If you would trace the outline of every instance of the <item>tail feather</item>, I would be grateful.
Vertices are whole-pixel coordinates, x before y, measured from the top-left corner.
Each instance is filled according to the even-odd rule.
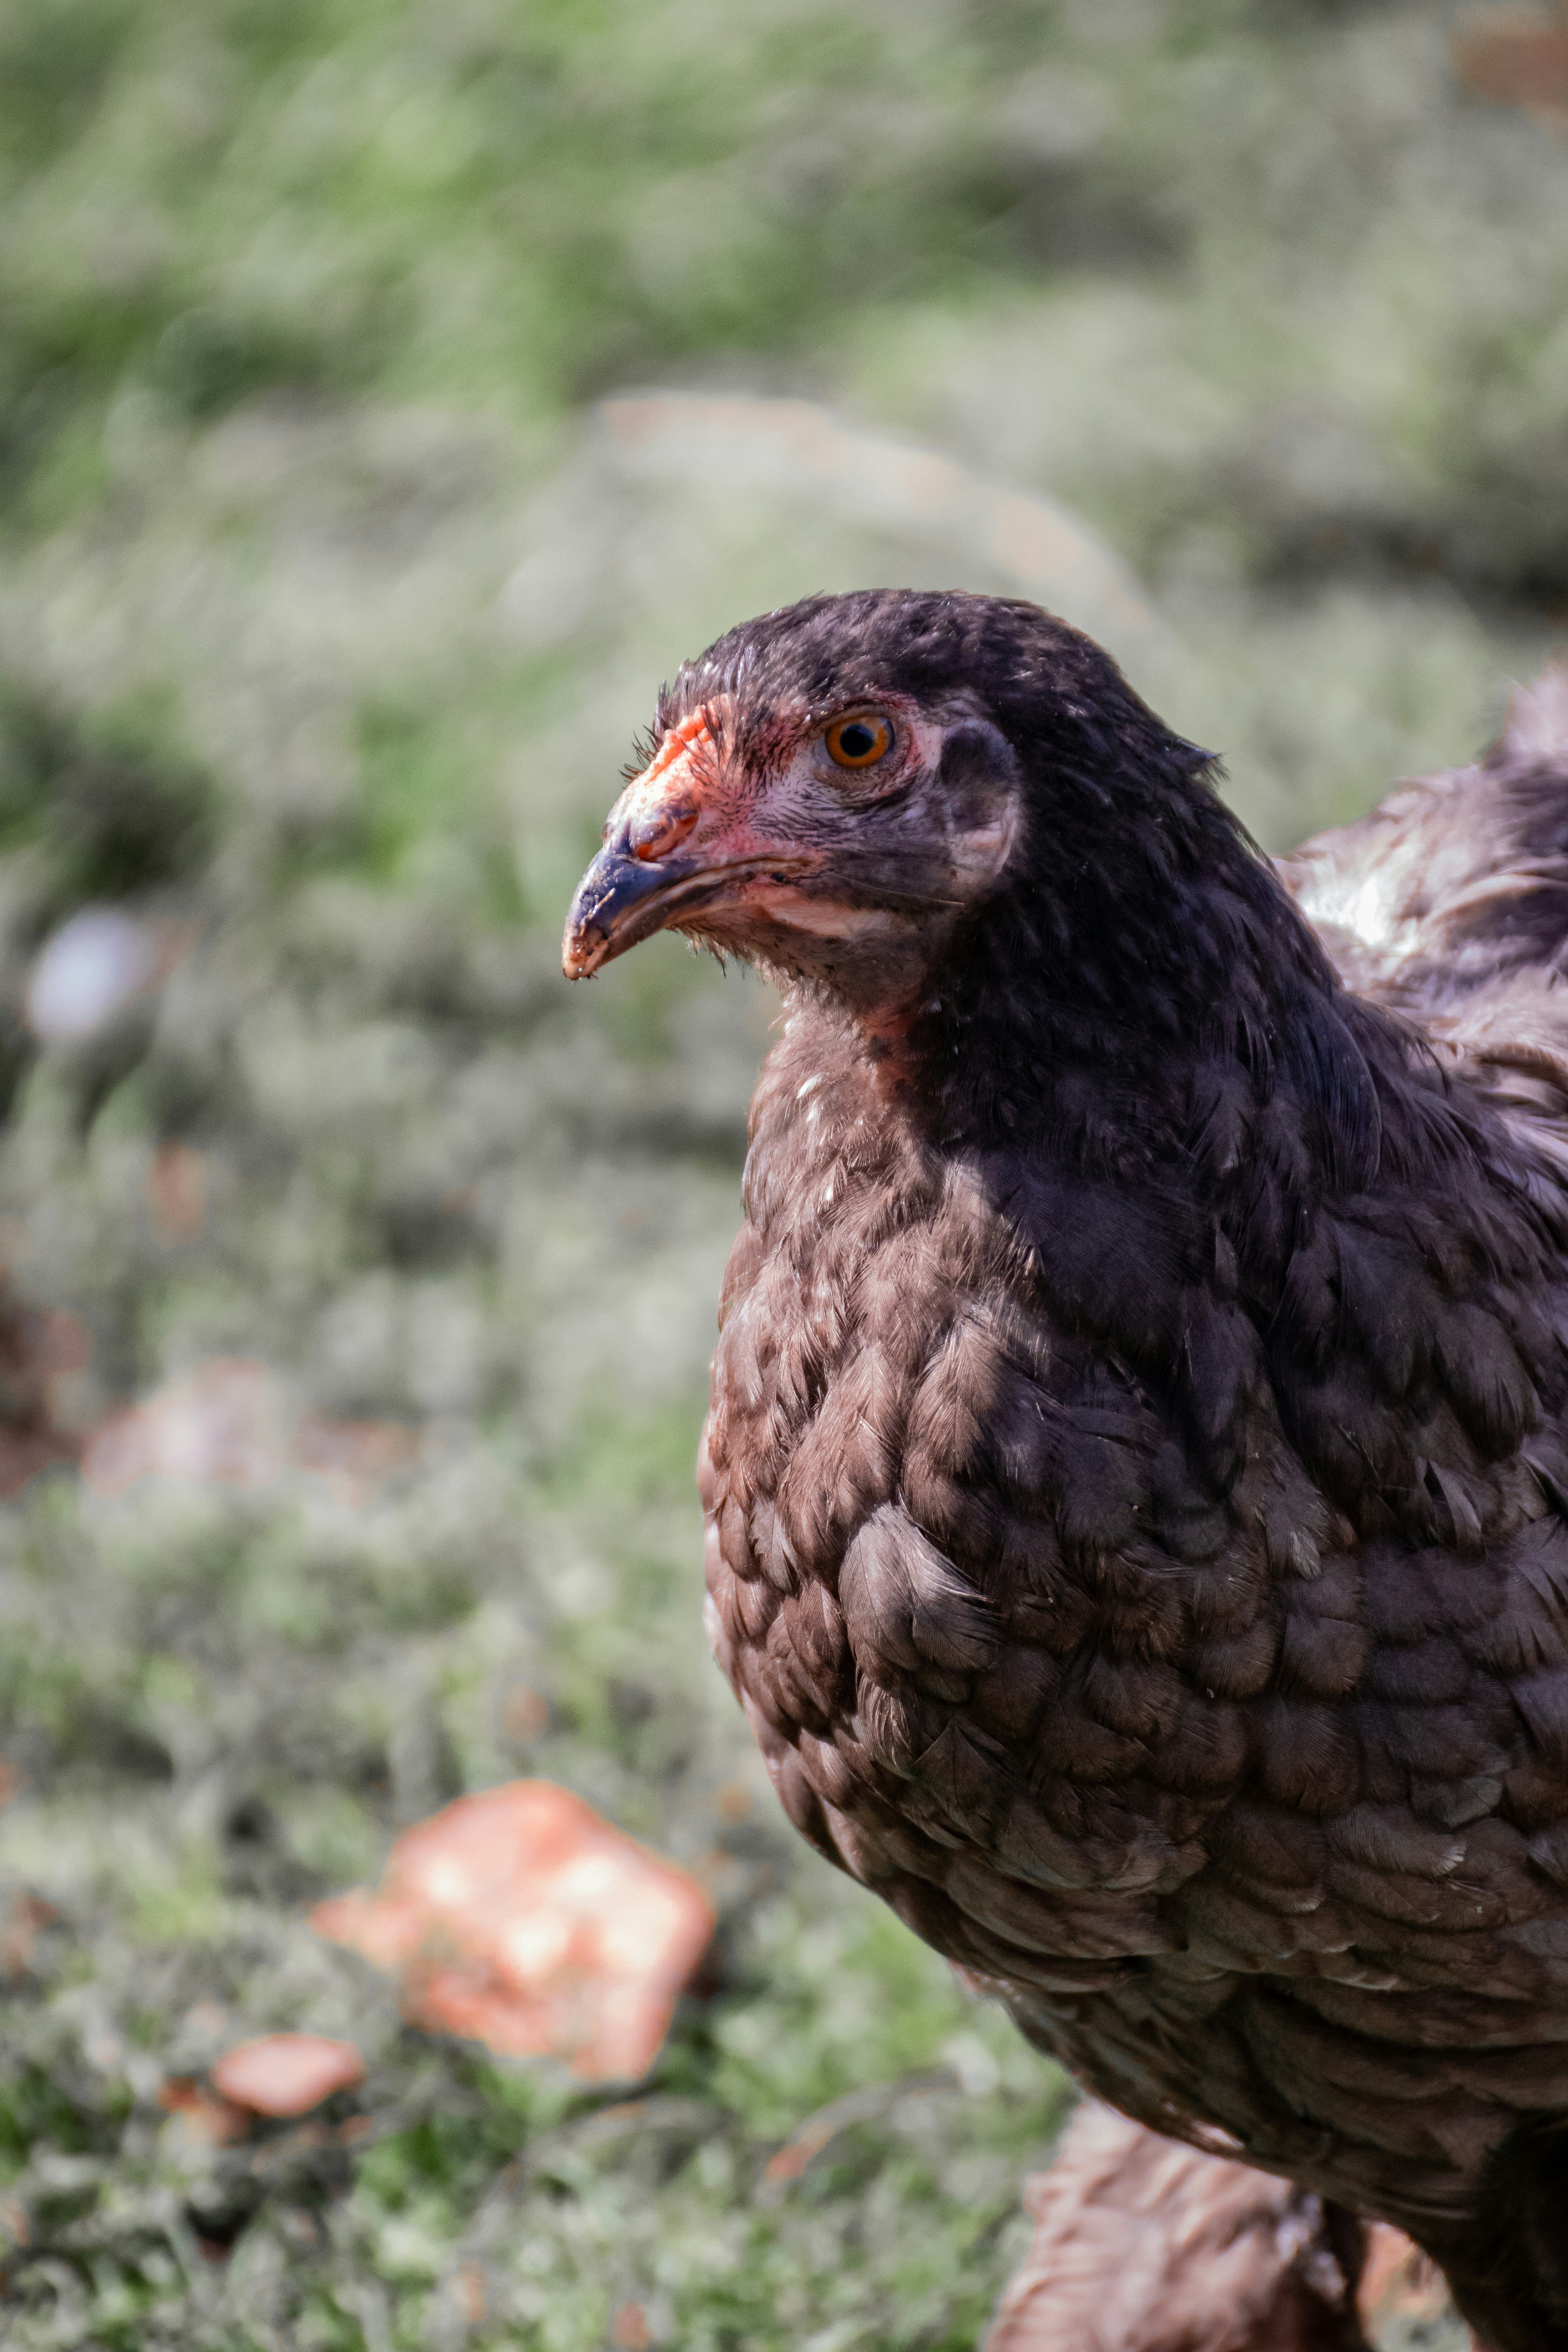
[[[1454,1059],[1534,1141],[1568,1164],[1568,666],[1559,664],[1513,696],[1500,739],[1479,761],[1400,785],[1365,819],[1314,838],[1279,868],[1350,988],[1409,1018],[1441,1053]]]
[[[1513,761],[1555,762],[1568,772],[1568,661],[1550,665],[1530,687],[1513,688],[1498,748],[1505,756]]]

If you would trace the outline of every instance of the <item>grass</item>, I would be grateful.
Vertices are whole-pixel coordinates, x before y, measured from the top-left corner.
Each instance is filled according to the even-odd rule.
[[[298,1468],[254,1492],[153,1481],[105,1496],[59,1467],[0,1507],[0,1745],[12,1794],[0,1817],[0,2215],[7,2343],[31,2347],[968,2347],[1019,2245],[1018,2178],[1049,2149],[1065,2088],[897,1925],[790,1839],[700,1637],[691,1454],[767,998],[656,940],[587,992],[558,981],[559,919],[659,677],[744,605],[947,562],[908,518],[871,529],[795,495],[617,470],[584,405],[638,383],[814,396],[1071,505],[1142,574],[1170,648],[1145,680],[1179,725],[1226,752],[1243,811],[1276,844],[1366,804],[1394,772],[1464,755],[1563,625],[1568,475],[1561,403],[1568,150],[1540,124],[1471,102],[1447,80],[1441,6],[1178,0],[551,5],[542,0],[15,0],[0,8],[0,1247],[17,1352],[0,1362],[0,1422],[79,1429],[216,1354],[270,1365],[279,1408],[402,1427],[403,1466],[357,1496]],[[720,1965],[637,2095],[598,2095],[406,2030],[378,1981],[303,1924],[310,1901],[374,1874],[397,1825],[517,1772],[552,1775],[707,1876],[723,1919]],[[159,2093],[244,2033],[289,2025],[353,2035],[371,2074],[327,2126],[215,2148]],[[107,900],[154,927],[163,977],[93,1037],[41,1045],[23,1018],[32,959],[72,912]],[[80,1326],[41,1391],[26,1360],[47,1313]],[[837,2127],[795,2179],[767,2167],[824,2107]],[[545,593],[508,598],[525,556]]]

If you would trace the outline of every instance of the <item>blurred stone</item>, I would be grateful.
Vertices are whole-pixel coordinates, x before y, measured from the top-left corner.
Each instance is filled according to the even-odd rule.
[[[1496,9],[1479,16],[1455,34],[1452,52],[1454,70],[1460,83],[1475,96],[1518,107],[1544,120],[1552,128],[1568,131],[1568,7],[1559,7],[1551,16],[1535,10]]]
[[[638,2080],[653,2065],[679,1996],[711,1939],[715,1916],[707,1896],[692,1877],[607,1823],[577,1796],[545,1780],[522,1780],[458,1800],[395,1842],[378,1894],[361,1890],[318,1906],[311,1917],[320,1933],[358,1950],[400,1980],[405,2011],[414,2023],[474,2039],[508,2056],[553,2056],[584,2081]]]
[[[288,1456],[282,1404],[276,1378],[264,1365],[239,1359],[214,1359],[158,1391],[143,1404],[112,1419],[95,1433],[83,1454],[82,1468],[89,1484],[105,1495],[120,1494],[142,1478],[156,1476],[248,1488],[265,1487],[281,1475]]]
[[[212,2084],[220,2095],[237,2105],[269,2118],[283,2119],[303,2116],[336,2093],[363,2081],[366,2070],[362,2053],[353,2042],[305,2032],[281,2032],[248,2040],[231,2050],[212,2067]]]
[[[744,519],[752,549],[770,565],[753,593],[777,603],[818,588],[869,585],[895,575],[1029,597],[1057,611],[1134,664],[1163,647],[1165,636],[1128,565],[1087,525],[1058,501],[988,481],[952,457],[843,420],[813,402],[731,394],[645,392],[603,403],[577,456],[534,503],[528,531],[530,551],[509,582],[502,604],[521,635],[539,646],[562,643],[585,620],[602,625],[606,597],[667,604],[672,591],[702,603],[702,582],[680,578],[699,550],[708,569]]]
[[[183,1242],[195,1236],[202,1228],[205,1216],[207,1164],[206,1154],[181,1142],[167,1142],[160,1146],[153,1158],[148,1177],[148,1191],[153,1216],[161,1231],[170,1241]]]
[[[263,1364],[242,1359],[214,1358],[154,1392],[144,1403],[112,1418],[93,1434],[81,1457],[88,1484],[102,1495],[119,1495],[143,1478],[159,1477],[255,1490],[270,1486],[293,1472],[319,1476],[346,1504],[360,1504],[414,1457],[416,1433],[402,1423],[334,1421],[297,1413],[276,1373]]]
[[[87,908],[72,917],[48,940],[33,967],[26,992],[26,1020],[36,1034],[49,1043],[79,1040],[91,1035],[154,977],[160,961],[159,942],[149,926],[113,908]]]

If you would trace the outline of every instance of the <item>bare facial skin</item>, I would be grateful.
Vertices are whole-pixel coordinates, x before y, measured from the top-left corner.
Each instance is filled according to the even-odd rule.
[[[630,782],[606,820],[604,847],[582,883],[566,926],[563,966],[569,978],[585,977],[658,929],[671,928],[790,977],[833,986],[858,1011],[878,1009],[913,988],[961,912],[994,885],[1007,864],[1019,825],[1012,751],[994,729],[967,711],[930,715],[910,698],[889,695],[823,714],[794,709],[745,717],[723,696],[667,731],[647,767]]]

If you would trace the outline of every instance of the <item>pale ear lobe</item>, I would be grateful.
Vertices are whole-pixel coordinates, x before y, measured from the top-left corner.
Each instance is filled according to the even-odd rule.
[[[1021,770],[1015,750],[1002,731],[982,718],[962,720],[945,737],[936,779],[937,797],[946,828],[953,870],[966,896],[977,895],[999,878],[1010,861],[1018,837],[1022,808]]]
[[[994,797],[980,822],[949,835],[952,870],[966,898],[974,899],[1000,880],[1012,861],[1021,829],[1020,796],[1011,792]]]
[[[1000,730],[984,719],[970,718],[958,723],[945,734],[935,782],[949,821],[955,831],[984,824],[994,817],[998,801],[1016,794],[1021,780],[1019,761],[1012,745]]]

